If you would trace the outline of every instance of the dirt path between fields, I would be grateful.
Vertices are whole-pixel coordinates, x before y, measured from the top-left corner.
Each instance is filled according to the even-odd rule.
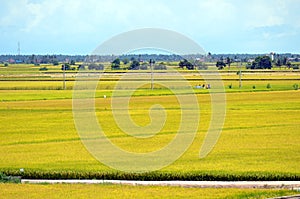
[[[291,189],[300,191],[300,181],[144,181],[122,180],[35,180],[23,179],[20,181],[24,184],[28,183],[32,184],[47,183],[52,184],[63,183],[78,184],[76,183],[85,184],[118,184],[129,185],[138,186],[136,185],[143,186],[171,186],[188,187],[211,188],[259,188],[268,189],[272,188],[272,189],[276,188],[285,189]]]

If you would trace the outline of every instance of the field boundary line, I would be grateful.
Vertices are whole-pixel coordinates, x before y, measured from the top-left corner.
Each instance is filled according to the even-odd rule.
[[[77,180],[73,179],[69,180],[45,180],[41,179],[41,180],[22,179],[21,182],[23,184],[44,184],[42,183],[51,184],[113,184],[130,185],[135,186],[139,185],[148,186],[171,186],[188,187],[211,188],[262,188],[266,189],[273,188],[300,190],[300,181],[146,181],[124,180]]]

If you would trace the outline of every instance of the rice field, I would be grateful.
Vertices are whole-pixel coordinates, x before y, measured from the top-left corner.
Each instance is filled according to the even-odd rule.
[[[63,89],[62,73],[54,70],[52,75],[39,72],[37,67],[19,66],[6,71],[0,66],[0,172],[25,176],[53,177],[57,176],[87,178],[96,178],[100,176],[123,178],[154,179],[223,179],[227,180],[264,179],[294,179],[299,180],[300,176],[299,164],[300,160],[300,92],[293,86],[300,83],[299,72],[285,72],[249,73],[243,72],[242,88],[239,88],[239,76],[232,72],[222,72],[221,74],[226,94],[226,116],[221,136],[212,151],[207,157],[200,159],[199,152],[209,127],[212,114],[211,110],[212,102],[208,89],[197,89],[198,85],[207,84],[199,74],[183,72],[183,76],[192,87],[200,108],[200,120],[196,135],[191,145],[180,158],[168,166],[154,173],[140,175],[121,173],[96,160],[87,150],[81,141],[76,130],[73,115],[72,102],[75,74],[67,74],[66,90]],[[123,74],[108,73],[98,84],[95,93],[95,100],[96,116],[107,137],[116,145],[124,150],[136,153],[146,153],[160,149],[171,141],[175,137],[181,118],[181,108],[174,93],[169,89],[159,85],[159,81],[165,81],[169,79],[171,74],[160,73],[155,82],[155,89],[150,89],[149,73],[145,75],[137,81],[145,83],[135,91],[131,97],[128,112],[135,123],[144,127],[152,121],[148,111],[153,105],[160,104],[164,109],[167,117],[164,127],[155,136],[141,139],[129,136],[121,130],[115,121],[111,102],[113,93]],[[112,198],[121,196],[125,198],[139,197],[195,197],[200,196],[204,198],[262,198],[295,193],[287,190],[251,190],[229,189],[205,189],[170,187],[137,187],[110,185],[26,185],[0,184],[1,195],[23,198],[25,193],[32,193],[31,198],[37,198],[46,197],[54,192],[59,193],[56,197],[96,196],[101,192],[103,197]],[[119,92],[129,92],[129,88],[118,86]],[[185,88],[178,88],[182,94],[186,94]],[[174,79],[174,88],[177,85]],[[25,172],[20,172],[21,167]]]
[[[125,198],[173,198],[213,198],[217,199],[222,198],[232,198],[237,199],[250,198],[260,199],[286,195],[294,195],[298,193],[290,190],[283,190],[243,189],[216,189],[206,188],[202,189],[196,188],[168,187],[160,186],[137,186],[115,185],[101,185],[59,184],[50,185],[44,184],[35,185],[31,184],[0,184],[0,192],[2,197],[7,198],[33,198],[31,199],[40,198]]]
[[[299,134],[300,124],[299,120],[300,104],[300,92],[293,90],[285,91],[250,92],[227,93],[227,110],[224,127],[220,139],[212,152],[205,159],[199,159],[199,151],[208,128],[211,114],[210,109],[210,94],[198,94],[197,98],[199,102],[201,119],[195,140],[191,146],[180,159],[162,170],[170,172],[198,172],[243,174],[249,172],[294,174],[299,175],[298,161],[300,162]],[[93,158],[86,150],[82,144],[75,128],[72,112],[72,101],[70,91],[41,91],[21,90],[12,92],[6,91],[0,92],[1,99],[0,106],[0,126],[2,127],[0,137],[0,168],[14,170],[21,168],[32,170],[44,170],[53,171],[57,170],[94,171],[113,171]],[[125,135],[118,127],[114,121],[110,102],[111,98],[96,97],[96,114],[108,138],[120,147],[130,151],[139,153],[156,150],[168,143],[176,134],[180,117],[180,108],[175,96],[170,95],[146,96],[140,96],[132,97],[130,101],[131,105],[129,112],[132,118],[137,124],[146,125],[150,120],[148,112],[150,106],[159,103],[165,108],[168,118],[162,131],[154,137],[140,140]],[[35,96],[44,96],[42,100]]]

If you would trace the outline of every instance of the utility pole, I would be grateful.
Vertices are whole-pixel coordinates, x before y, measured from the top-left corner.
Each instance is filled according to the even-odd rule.
[[[65,73],[66,67],[64,63],[63,65],[63,89],[66,90],[66,83],[65,78],[66,80],[66,74]]]
[[[154,60],[150,59],[149,64],[150,62],[151,74],[151,90],[155,89],[154,88],[154,84],[153,73],[153,64],[155,63]]]
[[[242,64],[242,60],[240,60],[239,65],[239,70],[240,68],[239,73],[239,88],[243,87],[242,86],[242,74],[241,70]]]

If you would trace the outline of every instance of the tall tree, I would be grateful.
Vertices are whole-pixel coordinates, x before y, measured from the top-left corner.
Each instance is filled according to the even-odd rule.
[[[179,67],[182,68],[186,67],[188,70],[193,70],[194,69],[194,65],[186,59],[183,60],[179,62]]]
[[[125,58],[121,61],[126,65],[128,62],[129,64],[129,59],[127,58]]]
[[[111,67],[112,70],[116,70],[120,69],[120,59],[118,58],[116,59],[112,62]]]
[[[226,64],[228,65],[228,69],[230,69],[230,66],[232,62],[232,58],[231,60],[228,56],[226,59]]]
[[[134,59],[130,65],[129,70],[138,70],[140,65],[139,61],[135,60]]]
[[[258,58],[257,56],[253,62],[252,61],[251,69],[271,69],[272,67],[271,58],[268,56],[258,56]]]
[[[225,66],[226,68],[226,64],[221,60],[219,61],[217,61],[216,66],[218,69],[218,70],[222,70]]]

